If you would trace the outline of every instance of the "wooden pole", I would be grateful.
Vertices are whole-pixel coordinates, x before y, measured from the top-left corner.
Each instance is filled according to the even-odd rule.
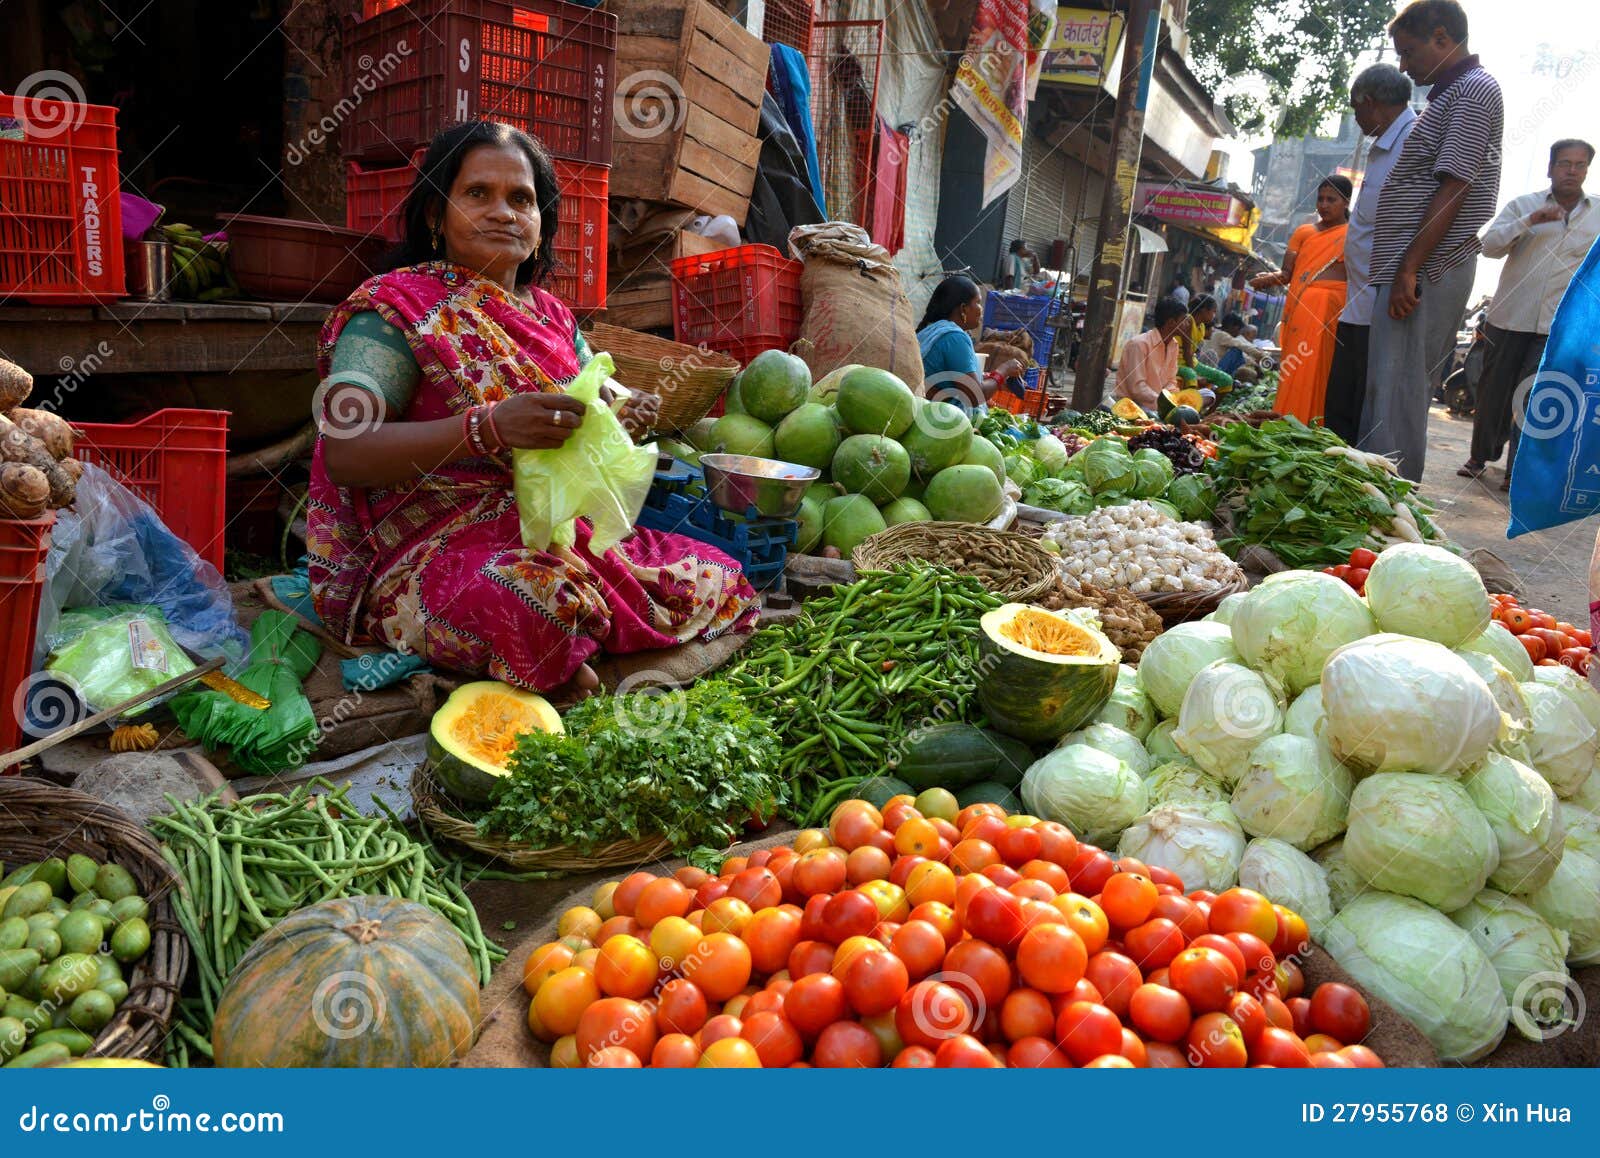
[[[1117,304],[1120,298],[1129,230],[1143,144],[1145,111],[1153,78],[1153,62],[1159,43],[1159,0],[1129,0],[1127,30],[1117,99],[1111,130],[1110,157],[1113,168],[1104,182],[1099,229],[1086,310],[1083,343],[1079,353],[1072,404],[1080,412],[1100,404],[1106,378]]]

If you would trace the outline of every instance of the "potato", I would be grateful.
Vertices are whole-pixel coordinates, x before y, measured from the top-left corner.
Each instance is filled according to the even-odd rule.
[[[70,505],[76,496],[73,480],[60,468],[54,458],[41,442],[7,419],[0,417],[0,462],[25,464],[36,468],[45,476],[49,486],[48,507],[58,508]]]

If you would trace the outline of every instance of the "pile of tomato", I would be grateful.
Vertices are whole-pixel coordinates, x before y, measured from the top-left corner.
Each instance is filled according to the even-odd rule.
[[[1309,943],[1301,917],[1250,889],[1186,892],[1175,873],[1081,843],[1065,826],[979,804],[960,809],[949,792],[934,788],[918,797],[896,796],[881,810],[860,799],[841,803],[825,829],[800,831],[791,846],[728,858],[717,877],[688,866],[667,877],[640,872],[596,889],[591,905],[571,908],[558,919],[557,939],[532,950],[523,972],[530,1031],[548,1043],[556,1067],[1239,1067],[1248,1066],[1358,1068],[1384,1064],[1363,1044],[1370,1022],[1366,1000],[1352,987],[1329,983],[1307,996],[1297,959]]]
[[[1568,666],[1584,676],[1588,675],[1592,644],[1591,632],[1558,620],[1542,610],[1523,608],[1515,597],[1507,594],[1491,595],[1493,619],[1503,625],[1515,635],[1535,664]]]
[[[1331,575],[1343,581],[1355,590],[1358,595],[1364,595],[1366,582],[1371,568],[1377,557],[1376,553],[1366,548],[1357,548],[1351,551],[1347,563],[1332,567],[1324,568],[1323,573]]]

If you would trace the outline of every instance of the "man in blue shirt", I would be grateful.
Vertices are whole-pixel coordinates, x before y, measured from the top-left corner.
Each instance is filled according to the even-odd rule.
[[[1325,405],[1325,424],[1348,442],[1356,443],[1366,394],[1369,336],[1377,288],[1370,279],[1373,232],[1381,190],[1417,118],[1409,103],[1412,92],[1411,81],[1393,65],[1376,64],[1363,71],[1352,84],[1351,105],[1362,134],[1371,138],[1360,191],[1351,212],[1344,248],[1348,300],[1340,316]]]

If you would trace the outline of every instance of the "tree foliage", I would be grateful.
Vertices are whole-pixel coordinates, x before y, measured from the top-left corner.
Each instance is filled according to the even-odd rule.
[[[1312,135],[1327,115],[1346,106],[1355,58],[1378,41],[1395,10],[1394,0],[1190,0],[1187,23],[1197,75],[1211,87],[1219,105],[1245,137],[1266,133],[1290,137]]]

